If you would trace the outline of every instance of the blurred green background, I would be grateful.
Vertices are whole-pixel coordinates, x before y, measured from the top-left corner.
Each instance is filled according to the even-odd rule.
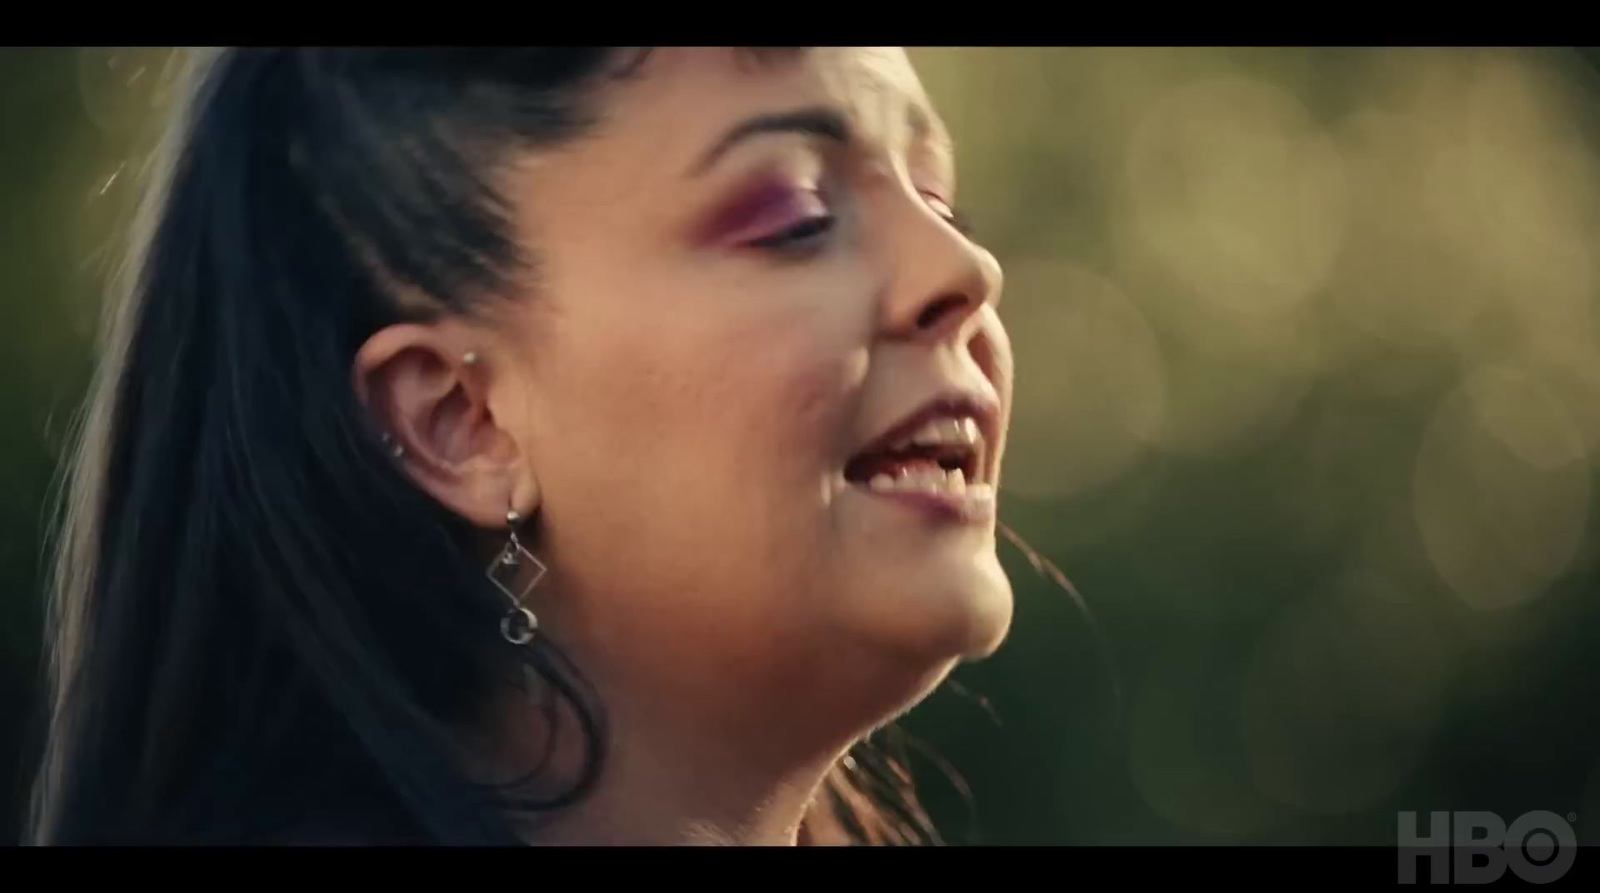
[[[963,204],[1008,271],[1004,315],[1018,351],[1019,386],[1002,517],[1074,582],[1084,607],[1002,545],[1019,597],[1012,639],[993,660],[968,667],[905,723],[964,776],[977,808],[974,828],[954,788],[925,766],[928,800],[956,841],[1041,844],[1394,843],[1398,810],[1553,811],[1573,819],[1580,842],[1600,844],[1600,560],[1593,495],[1600,435],[1600,88],[1592,57],[1574,50],[990,49],[915,50],[912,55],[958,142]],[[0,806],[0,839],[16,839],[37,676],[42,524],[65,428],[86,384],[100,293],[117,259],[175,58],[165,49],[0,49],[0,713],[0,767],[16,767]]]

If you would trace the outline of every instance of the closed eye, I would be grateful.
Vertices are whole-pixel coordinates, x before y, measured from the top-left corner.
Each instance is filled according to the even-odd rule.
[[[787,251],[804,250],[815,247],[834,227],[835,219],[832,215],[818,215],[803,220],[777,233],[749,242],[752,247],[770,250]]]

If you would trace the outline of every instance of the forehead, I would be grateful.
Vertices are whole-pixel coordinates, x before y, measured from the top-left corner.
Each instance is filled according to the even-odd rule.
[[[948,156],[951,142],[903,48],[818,47],[795,52],[755,53],[728,48],[663,48],[653,52],[635,78],[624,80],[606,91],[601,99],[602,119],[587,147],[623,157],[647,148],[648,165],[688,165],[731,126],[752,116],[815,107],[835,107],[849,119],[855,137],[866,150],[902,153],[917,148]]]
[[[811,73],[826,88],[833,100],[846,111],[864,136],[891,143],[899,135],[943,145],[949,142],[947,133],[930,104],[923,87],[903,48],[829,48],[811,50]]]

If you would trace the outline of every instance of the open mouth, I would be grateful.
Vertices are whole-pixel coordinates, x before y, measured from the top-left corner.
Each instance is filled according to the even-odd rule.
[[[955,407],[941,407],[920,415],[920,420],[913,419],[913,429],[903,434],[891,434],[881,446],[868,448],[850,460],[844,470],[846,481],[877,493],[918,492],[987,498],[992,494],[992,487],[984,479],[985,439],[980,425],[972,414]]]

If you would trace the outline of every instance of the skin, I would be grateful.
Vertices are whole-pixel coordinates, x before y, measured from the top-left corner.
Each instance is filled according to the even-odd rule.
[[[507,504],[529,518],[521,537],[551,570],[529,599],[543,634],[569,653],[598,691],[609,722],[609,758],[599,787],[585,802],[527,828],[532,842],[788,844],[823,774],[854,740],[920,701],[958,662],[987,656],[1000,646],[1011,622],[1012,592],[997,560],[994,524],[942,521],[844,481],[844,462],[892,425],[952,387],[993,401],[984,477],[996,484],[1013,387],[1010,345],[994,309],[1002,284],[997,261],[946,220],[955,192],[951,146],[902,50],[818,48],[786,61],[758,64],[728,49],[658,49],[638,76],[603,90],[599,128],[570,146],[508,165],[501,186],[515,207],[515,232],[538,259],[537,271],[486,320],[453,319],[388,327],[366,343],[356,362],[357,387],[405,448],[404,466],[419,485],[503,544]],[[480,769],[504,774],[527,762],[543,729],[525,698],[505,698],[472,738]],[[735,143],[705,167],[706,153],[742,120],[800,109],[830,109],[850,126],[849,142],[802,132],[763,133]],[[754,243],[830,214],[832,227],[779,250]]]

